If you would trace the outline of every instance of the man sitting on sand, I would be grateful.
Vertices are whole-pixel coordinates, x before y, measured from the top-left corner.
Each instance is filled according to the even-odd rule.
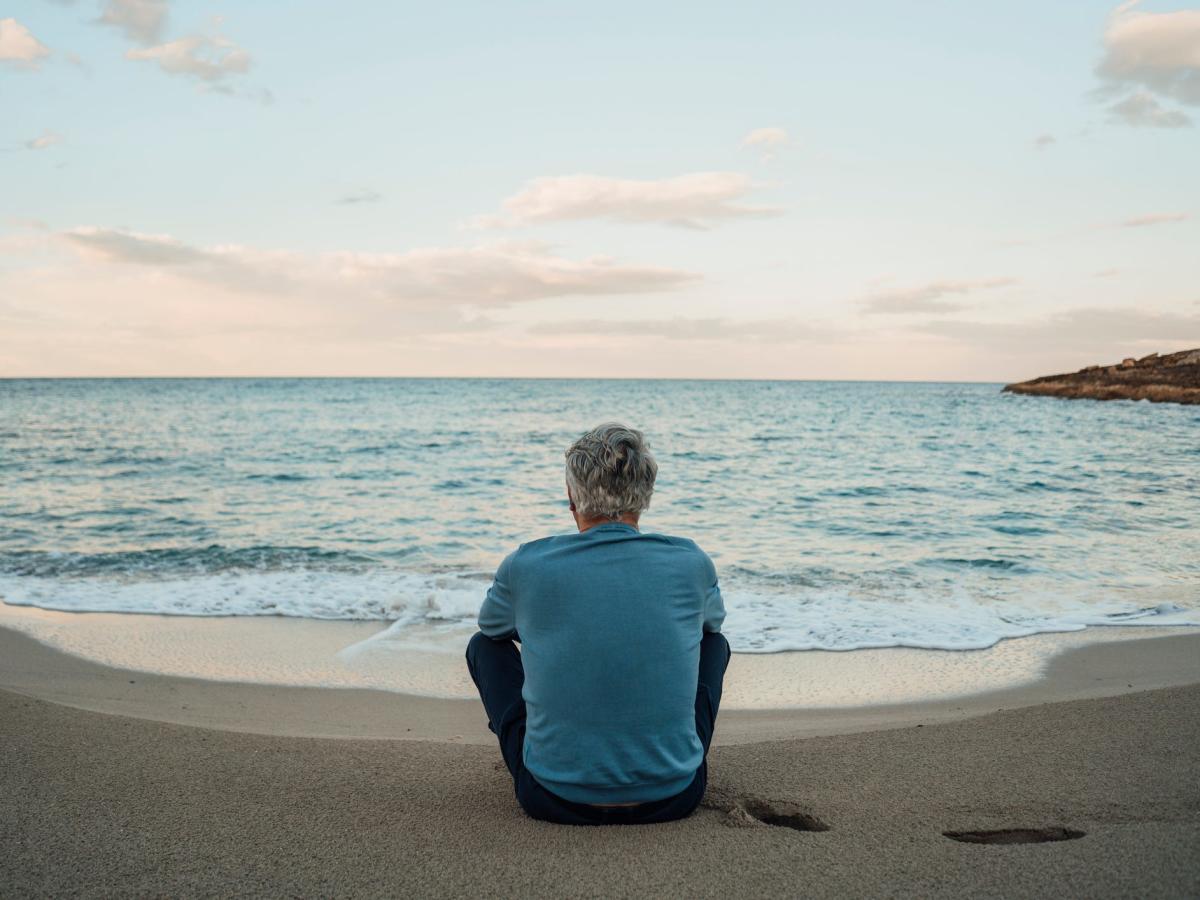
[[[567,824],[652,823],[687,817],[699,804],[707,784],[707,758],[731,649],[719,630],[726,614],[713,562],[692,540],[638,531],[639,516],[649,505],[658,467],[639,431],[609,422],[582,435],[566,452],[566,493],[579,533],[552,536],[522,544],[500,564],[479,614],[479,629],[467,646],[467,662],[514,783],[518,803],[533,818]]]

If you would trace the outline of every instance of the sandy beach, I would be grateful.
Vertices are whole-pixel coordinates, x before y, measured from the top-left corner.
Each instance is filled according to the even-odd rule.
[[[476,704],[379,692],[215,683],[111,669],[55,651],[22,635],[0,630],[0,751],[4,758],[0,831],[0,888],[5,895],[197,894],[640,895],[978,895],[1195,896],[1200,885],[1200,635],[1188,634],[1083,647],[1054,658],[1043,680],[1032,686],[928,704],[811,711],[733,710],[719,721],[709,792],[703,807],[687,821],[656,826],[579,829],[537,823],[522,815]],[[1069,839],[1002,845],[951,840],[945,832],[999,831]]]
[[[0,13],[4,216],[0,216],[0,898],[140,897],[1200,898],[1200,203],[1200,2],[838,3],[353,4],[330,15],[280,4],[117,0],[29,2]]]

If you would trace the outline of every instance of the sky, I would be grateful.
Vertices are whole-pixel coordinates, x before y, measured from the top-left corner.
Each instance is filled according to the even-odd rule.
[[[0,377],[210,375],[640,377],[1008,381],[1200,345],[1200,7],[1175,2],[965,3],[954,0],[704,3],[248,3],[166,0],[11,0],[0,7]]]

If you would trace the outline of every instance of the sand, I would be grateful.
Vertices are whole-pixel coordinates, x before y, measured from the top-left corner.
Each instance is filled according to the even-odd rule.
[[[207,617],[53,611],[0,602],[0,628],[20,632],[67,653],[108,666],[200,680],[331,688],[357,688],[475,701],[477,694],[463,664],[463,652],[473,627],[412,625],[393,633],[387,622],[318,620],[279,616]],[[1002,641],[987,649],[959,652],[893,647],[842,652],[819,650],[790,653],[736,653],[731,661],[723,703],[725,710],[902,705],[933,699],[947,699],[1038,682],[1047,661],[1061,652],[1091,644],[1184,633],[1194,629],[1195,615],[1154,615],[1132,625],[1093,627],[1067,633],[1049,633]],[[1181,588],[1180,604],[1191,604],[1192,598]]]
[[[426,740],[492,745],[495,739],[487,729],[478,700],[440,699],[367,689],[297,687],[213,681],[114,668],[59,651],[19,633],[0,627],[0,688],[83,709],[218,729],[290,736]],[[1154,629],[1161,637],[1147,638],[1148,628],[1096,629],[1106,642],[1076,646],[1051,659],[1037,679],[999,690],[918,702],[763,710],[723,708],[715,739],[716,746],[789,737],[819,736],[960,720],[992,711],[1054,701],[1089,698],[1200,682],[1200,634],[1192,629]],[[953,658],[969,655],[961,652],[896,650],[863,652],[875,665],[854,665],[842,670],[844,676],[878,681],[895,677],[897,670],[884,657],[920,653]],[[747,658],[736,653],[726,679],[726,699],[738,696],[738,680],[776,674],[788,679],[804,672],[797,660],[781,660],[779,673],[741,665]],[[1045,635],[1002,643],[1022,645],[1062,637],[1065,646],[1082,635]],[[852,654],[787,654],[789,657],[813,656],[839,663]],[[979,658],[1002,664],[990,651],[978,651]],[[1108,642],[1112,636],[1124,633],[1126,641]],[[760,664],[770,658],[751,656],[749,662]]]
[[[466,740],[482,713],[468,704],[366,692],[200,683],[108,669],[54,652],[19,635],[0,631],[0,718],[0,895],[198,894],[672,895],[1171,896],[1200,895],[1200,686],[1146,687],[1200,682],[1200,637],[1194,634],[1087,647],[1056,659],[1041,686],[906,709],[769,713],[752,711],[720,720],[706,805],[685,822],[640,827],[570,828],[534,822],[520,813],[494,747]],[[1017,829],[1076,839],[1006,845],[955,842],[943,832]],[[375,717],[385,721],[369,739],[299,737],[304,730],[345,736]],[[280,732],[264,734],[154,721],[169,712],[216,726]],[[464,734],[457,741],[431,738],[460,723]]]

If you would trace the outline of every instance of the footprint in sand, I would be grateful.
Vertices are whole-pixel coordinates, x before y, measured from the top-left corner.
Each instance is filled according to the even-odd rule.
[[[726,824],[737,827],[757,827],[766,826],[787,828],[798,831],[811,832],[822,832],[830,830],[830,826],[806,809],[798,804],[788,801],[774,801],[755,798],[745,798],[726,808],[727,818]]]
[[[1039,843],[1072,840],[1084,837],[1085,832],[1063,827],[1048,827],[1044,828],[1026,828],[974,831],[943,831],[944,836],[958,842],[976,844],[1016,844]]]

